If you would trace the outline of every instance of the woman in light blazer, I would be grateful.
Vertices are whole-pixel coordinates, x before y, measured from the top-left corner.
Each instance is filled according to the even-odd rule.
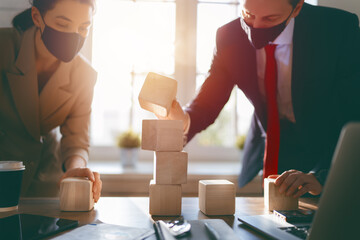
[[[67,177],[82,176],[87,177],[94,182],[93,192],[95,202],[99,199],[102,185],[99,174],[87,168],[89,141],[89,125],[93,90],[97,75],[95,71],[85,59],[78,54],[88,34],[94,10],[94,0],[33,0],[32,7],[17,15],[13,20],[13,28],[0,28],[0,160],[18,160],[23,161],[26,168],[23,178],[22,191],[22,196],[42,196],[57,194],[59,189],[55,184]],[[59,128],[61,133],[56,134]]]

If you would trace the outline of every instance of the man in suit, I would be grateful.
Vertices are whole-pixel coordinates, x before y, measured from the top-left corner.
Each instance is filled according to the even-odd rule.
[[[254,114],[244,149],[242,170],[239,179],[239,187],[243,186],[253,179],[262,168],[264,172],[264,177],[274,174],[280,174],[275,183],[280,186],[280,191],[292,196],[298,197],[308,192],[314,195],[320,194],[322,190],[341,128],[347,121],[360,121],[360,35],[358,16],[341,10],[314,6],[304,3],[304,0],[242,0],[241,17],[218,29],[216,40],[216,49],[208,76],[196,97],[184,111],[176,100],[167,119],[184,119],[184,129],[189,141],[198,133],[213,123],[228,100],[231,92],[235,84],[242,90],[254,107]]]

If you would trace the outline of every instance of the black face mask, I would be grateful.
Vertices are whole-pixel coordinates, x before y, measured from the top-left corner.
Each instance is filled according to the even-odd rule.
[[[44,31],[41,34],[42,41],[50,53],[60,60],[64,62],[70,62],[76,55],[80,50],[84,44],[85,38],[77,33],[73,32],[71,33],[58,31],[50,27],[46,24],[44,20],[43,21],[45,25]]]
[[[250,42],[256,49],[260,49],[264,47],[270,42],[274,41],[281,33],[285,28],[286,27],[286,23],[290,17],[293,12],[294,8],[288,17],[285,21],[278,25],[268,28],[252,28],[254,27],[248,25],[242,17],[240,17],[240,20],[242,28],[245,32],[247,35]]]

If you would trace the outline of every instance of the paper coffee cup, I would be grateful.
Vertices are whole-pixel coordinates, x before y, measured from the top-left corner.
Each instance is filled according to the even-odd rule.
[[[22,161],[0,161],[0,212],[10,211],[18,209],[18,204],[20,195],[22,179],[25,168]]]

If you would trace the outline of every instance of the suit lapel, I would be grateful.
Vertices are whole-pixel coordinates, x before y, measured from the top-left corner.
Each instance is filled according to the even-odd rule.
[[[253,101],[254,109],[255,113],[261,124],[264,131],[266,131],[267,125],[267,110],[261,94],[259,84],[257,72],[256,50],[252,47],[250,47],[250,52],[249,56],[250,64],[248,69],[252,69],[249,72],[249,76],[247,79],[250,81],[248,85],[251,86],[251,90],[253,97]],[[253,66],[255,67],[250,67]]]
[[[71,63],[67,63],[61,62],[60,65],[44,87],[40,95],[40,113],[41,121],[45,120],[58,110],[61,106],[69,100],[72,94],[66,89],[66,85],[68,85],[70,81]]]
[[[264,130],[266,127],[266,109],[259,89],[257,71],[256,50],[250,43],[246,34],[242,30],[240,23],[240,19],[238,17],[233,28],[232,37],[233,44],[226,49],[225,54],[232,57],[224,57],[224,59],[230,59],[227,63],[229,70],[233,75],[233,77],[238,86],[243,92],[252,104],[254,108],[255,113],[261,124]]]
[[[38,141],[40,140],[40,132],[39,109],[38,84],[35,61],[35,50],[34,46],[35,28],[32,28],[24,32],[22,41],[18,56],[15,65],[17,69],[16,71],[6,73],[16,107],[19,114],[26,128],[33,138]]]
[[[257,70],[256,50],[250,43],[246,35],[240,37],[240,44],[235,45],[238,47],[238,52],[235,56],[237,59],[233,61],[237,64],[242,63],[241,68],[234,66],[233,69],[239,69],[237,75],[242,77],[239,79],[243,79],[243,84],[238,85],[243,91],[247,97],[253,104],[255,113],[261,124],[264,130],[266,131],[267,120],[266,117],[267,116],[265,104],[261,95],[258,81]],[[239,19],[239,28],[241,28]]]

